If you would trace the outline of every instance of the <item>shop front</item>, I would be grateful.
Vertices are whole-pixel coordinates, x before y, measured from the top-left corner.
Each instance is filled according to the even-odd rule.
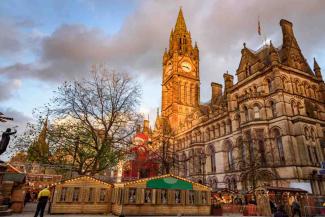
[[[50,214],[69,213],[81,213],[85,214],[106,213],[111,213],[111,205],[110,201],[112,185],[108,183],[102,181],[88,176],[82,176],[77,178],[67,180],[54,185],[51,190],[52,194],[52,200],[50,206]]]
[[[167,175],[159,176],[123,183],[115,184],[112,194],[112,213],[116,215],[164,215],[210,215],[211,201],[211,189],[208,187],[174,175],[168,174]]]

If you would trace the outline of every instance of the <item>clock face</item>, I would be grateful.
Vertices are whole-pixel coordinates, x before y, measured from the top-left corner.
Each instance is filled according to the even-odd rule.
[[[183,71],[188,72],[192,71],[192,66],[189,62],[185,61],[181,63],[181,67]]]

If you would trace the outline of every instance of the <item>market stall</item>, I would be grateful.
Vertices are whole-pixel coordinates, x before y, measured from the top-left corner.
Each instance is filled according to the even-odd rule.
[[[65,213],[82,213],[86,214],[95,213],[110,213],[111,209],[110,202],[112,185],[108,183],[102,181],[88,176],[83,176],[76,178],[67,180],[59,183],[53,186],[52,191],[52,201],[50,205],[50,214]]]
[[[116,215],[124,214],[125,215],[176,215],[180,214],[185,215],[210,215],[211,195],[211,188],[171,174],[166,175],[159,176],[128,182],[115,184],[112,194],[112,213]]]

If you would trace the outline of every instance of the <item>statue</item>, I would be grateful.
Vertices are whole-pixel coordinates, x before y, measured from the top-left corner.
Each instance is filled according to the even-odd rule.
[[[14,132],[11,132],[11,129],[9,128],[8,127],[6,131],[2,133],[2,137],[0,143],[0,155],[2,155],[6,150],[8,146],[10,140],[10,136],[16,134],[17,132],[16,128]]]

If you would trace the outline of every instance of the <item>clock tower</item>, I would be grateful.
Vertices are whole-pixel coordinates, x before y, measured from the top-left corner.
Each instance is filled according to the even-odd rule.
[[[162,116],[168,120],[172,128],[177,130],[184,122],[186,116],[196,111],[199,107],[200,89],[199,66],[199,50],[196,43],[193,48],[192,43],[191,34],[187,29],[185,21],[183,16],[182,9],[180,9],[176,23],[175,28],[171,30],[168,51],[166,48],[163,56],[162,97]]]

